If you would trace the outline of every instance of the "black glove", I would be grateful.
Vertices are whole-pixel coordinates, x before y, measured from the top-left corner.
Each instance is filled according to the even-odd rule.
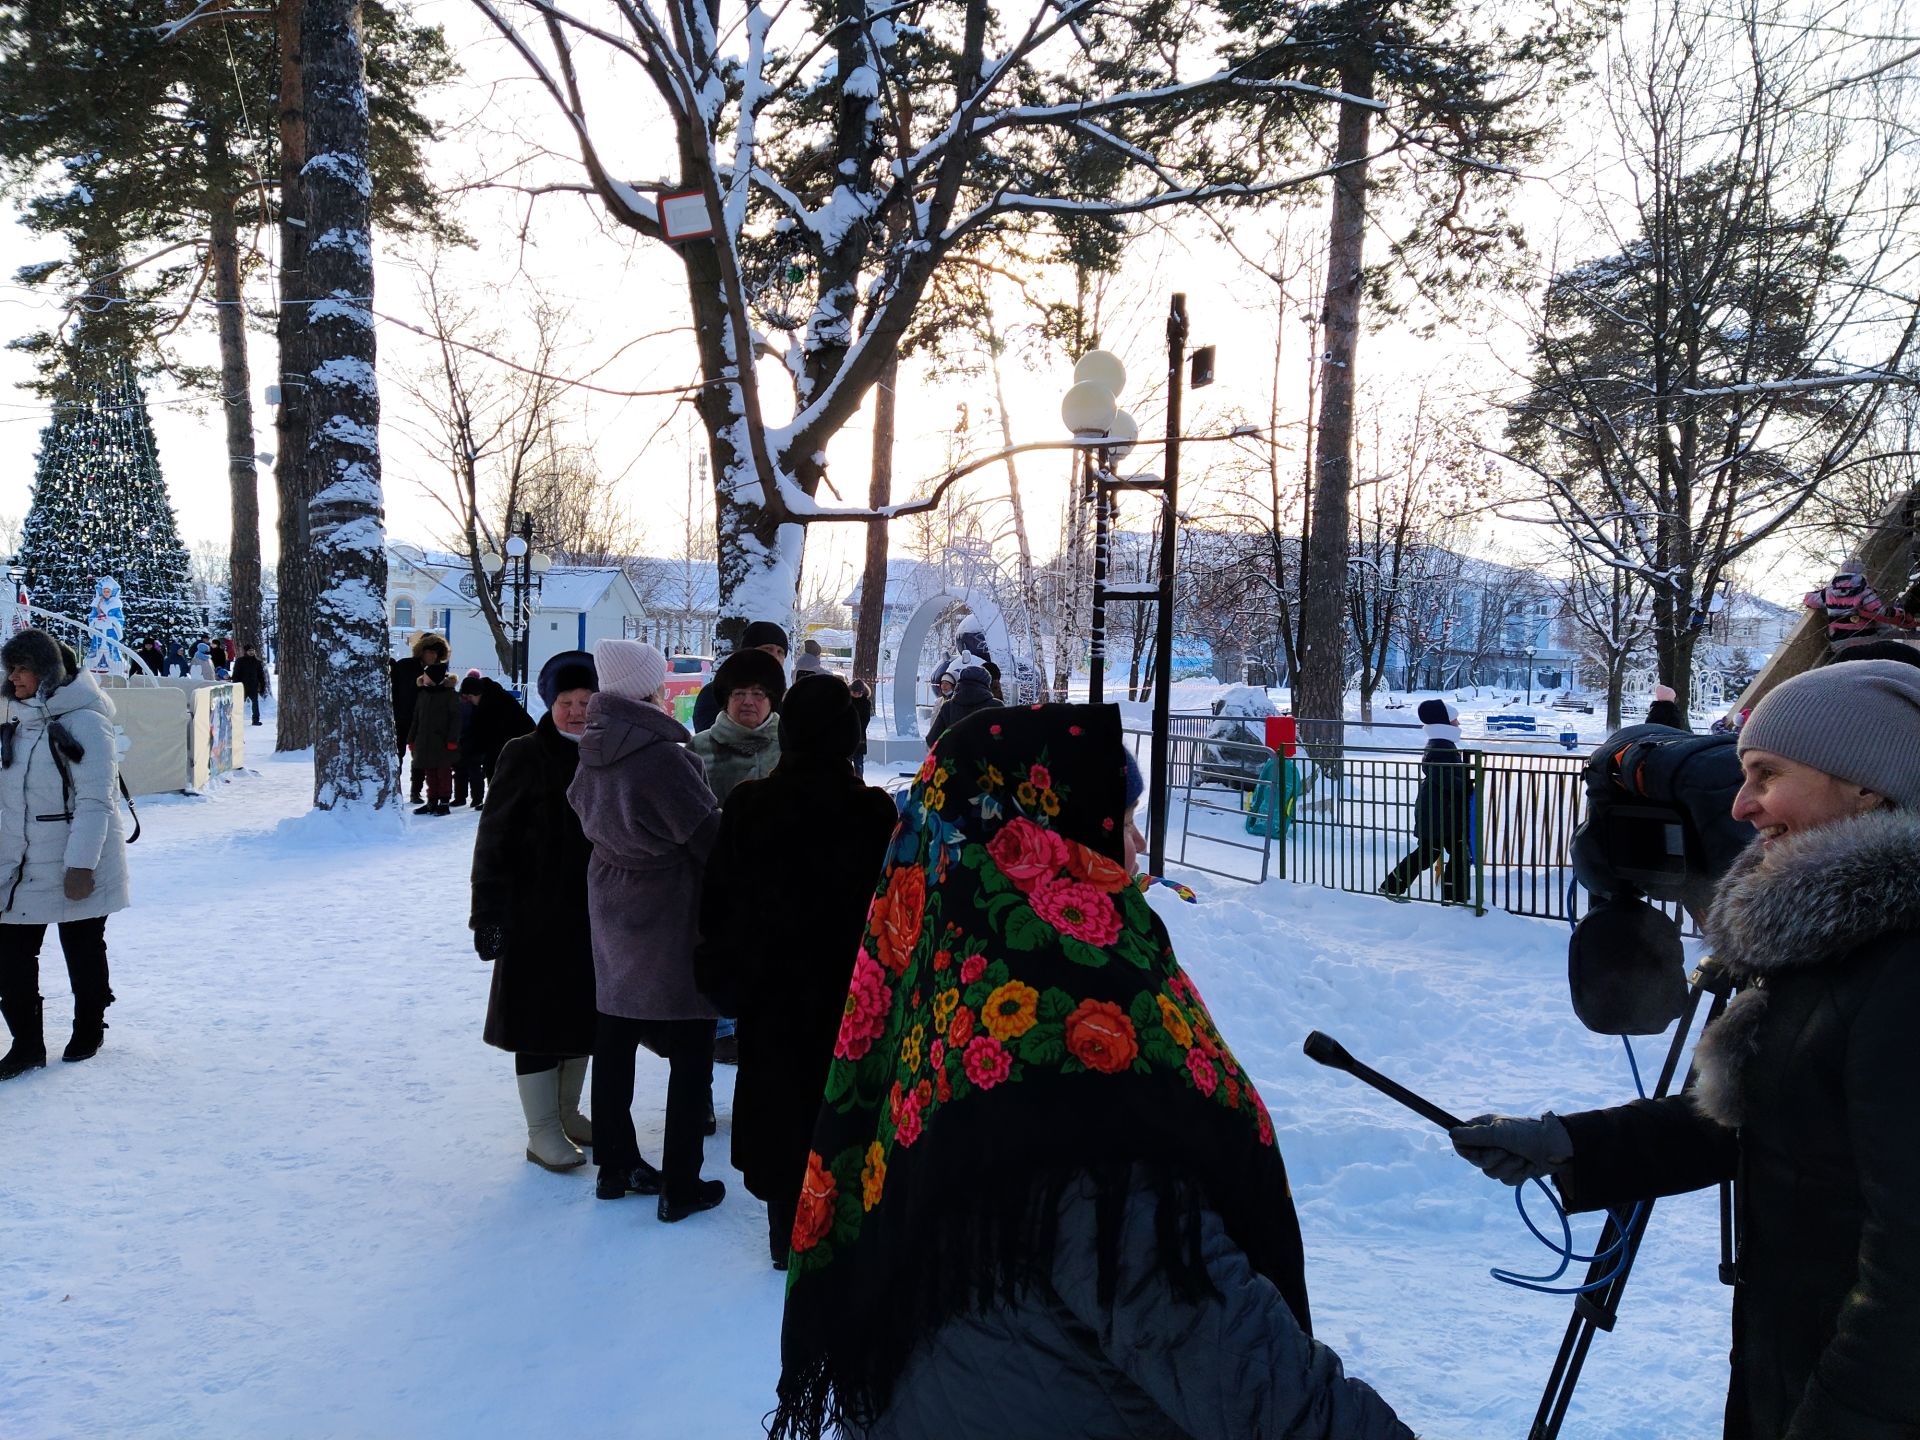
[[[476,954],[484,961],[492,962],[503,958],[507,950],[507,932],[505,926],[498,924],[485,924],[475,927],[473,941]]]
[[[1562,1121],[1550,1112],[1536,1118],[1483,1115],[1449,1131],[1455,1151],[1492,1178],[1513,1186],[1555,1173],[1572,1159],[1572,1141]]]

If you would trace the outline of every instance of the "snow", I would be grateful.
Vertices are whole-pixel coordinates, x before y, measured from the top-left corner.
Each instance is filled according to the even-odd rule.
[[[643,1199],[597,1202],[589,1169],[555,1176],[527,1164],[510,1060],[480,1041],[490,970],[473,957],[464,920],[474,817],[313,816],[311,756],[277,756],[249,730],[252,769],[204,796],[143,800],[144,837],[130,853],[135,905],[108,926],[118,995],[105,1050],[83,1066],[50,1065],[0,1089],[0,1282],[9,1343],[0,1349],[0,1433],[32,1437],[206,1435],[475,1437],[614,1433],[674,1440],[755,1436],[772,1398],[783,1284],[765,1262],[763,1213],[726,1164],[732,1071],[715,1072],[721,1135],[708,1146],[708,1172],[729,1182],[723,1207],[668,1229]],[[1570,1304],[1495,1284],[1488,1268],[1549,1269],[1500,1188],[1453,1157],[1440,1131],[1299,1051],[1308,1029],[1323,1028],[1364,1060],[1459,1114],[1605,1104],[1631,1094],[1619,1043],[1584,1033],[1565,1001],[1563,927],[1496,914],[1484,918],[1271,882],[1257,889],[1192,874],[1197,906],[1154,891],[1177,948],[1272,1109],[1304,1227],[1316,1331],[1428,1438],[1525,1434]],[[1711,1193],[1660,1204],[1617,1330],[1597,1338],[1565,1432],[1572,1440],[1668,1440],[1717,1434],[1726,1378],[1728,1294],[1715,1280],[1717,1207]],[[666,1067],[642,1053],[635,1111],[644,1150],[658,1159]],[[58,959],[42,966],[51,1036],[62,1044],[69,1004]]]

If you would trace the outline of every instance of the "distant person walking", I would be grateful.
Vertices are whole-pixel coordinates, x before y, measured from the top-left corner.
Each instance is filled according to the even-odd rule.
[[[73,1031],[62,1058],[73,1063],[95,1056],[104,1041],[104,1010],[112,1003],[105,937],[106,917],[129,904],[128,872],[119,811],[113,704],[65,648],[43,631],[26,628],[0,646],[0,788],[0,1008],[14,1040],[0,1064],[0,1080],[11,1079],[47,1063],[37,965],[47,925],[57,924],[74,998]]]
[[[244,647],[242,655],[233,663],[231,678],[242,686],[244,695],[251,708],[251,725],[258,726],[262,724],[260,706],[261,697],[268,692],[268,680],[265,666],[258,654],[256,646],[250,643]]]
[[[1422,777],[1414,804],[1414,847],[1379,887],[1379,893],[1391,899],[1403,899],[1413,883],[1439,859],[1445,861],[1439,896],[1444,904],[1472,903],[1473,893],[1471,874],[1471,777],[1459,745],[1458,710],[1448,702],[1435,698],[1423,701],[1416,712],[1428,738],[1423,753]]]
[[[994,694],[992,678],[983,665],[969,665],[959,670],[952,696],[942,702],[934,716],[926,738],[929,750],[934,747],[946,730],[968,716],[982,710],[996,707],[1001,703]]]

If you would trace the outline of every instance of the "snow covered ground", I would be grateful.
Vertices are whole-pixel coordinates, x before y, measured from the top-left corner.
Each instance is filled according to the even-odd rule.
[[[763,1215],[725,1164],[731,1071],[719,1071],[720,1134],[707,1171],[729,1179],[728,1203],[671,1229],[657,1224],[648,1201],[596,1202],[590,1169],[556,1177],[525,1163],[510,1060],[479,1040],[489,975],[468,946],[465,887],[474,817],[410,819],[395,835],[348,831],[306,814],[312,778],[304,758],[278,759],[251,730],[250,772],[203,797],[141,802],[146,834],[131,853],[136,905],[108,927],[118,1001],[102,1055],[0,1086],[0,1438],[108,1436],[437,1437],[538,1436],[753,1437],[772,1398],[782,1286],[765,1261]],[[1547,1269],[1506,1192],[1453,1157],[1441,1132],[1298,1052],[1312,1027],[1456,1113],[1604,1104],[1632,1093],[1619,1043],[1584,1033],[1565,1003],[1563,927],[1271,884],[1259,889],[1198,877],[1197,907],[1155,891],[1179,950],[1274,1112],[1305,1228],[1316,1329],[1426,1437],[1523,1437],[1562,1332],[1569,1302],[1495,1284],[1487,1268]],[[1717,1435],[1726,1375],[1728,1294],[1715,1282],[1717,1208],[1710,1194],[1661,1205],[1616,1333],[1597,1338],[1565,1435],[1672,1440]],[[649,1154],[659,1149],[665,1067],[643,1055],[636,1114]],[[42,960],[52,1044],[64,1043],[69,1004],[57,953]]]

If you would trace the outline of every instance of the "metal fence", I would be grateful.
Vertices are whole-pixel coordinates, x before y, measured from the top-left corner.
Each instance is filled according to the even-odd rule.
[[[1295,882],[1357,893],[1378,893],[1386,885],[1412,900],[1571,921],[1586,909],[1586,893],[1573,884],[1570,841],[1583,812],[1583,756],[1530,748],[1526,751],[1462,749],[1471,804],[1464,823],[1470,845],[1464,862],[1433,854],[1422,860],[1415,842],[1419,792],[1428,770],[1417,750],[1343,746],[1338,753],[1338,781],[1301,759],[1302,792],[1276,824],[1249,809],[1259,774],[1277,756],[1264,746],[1208,739],[1211,716],[1178,716],[1169,739],[1170,857],[1187,867],[1257,884],[1273,873]],[[1145,770],[1150,736],[1132,729],[1127,736]]]

